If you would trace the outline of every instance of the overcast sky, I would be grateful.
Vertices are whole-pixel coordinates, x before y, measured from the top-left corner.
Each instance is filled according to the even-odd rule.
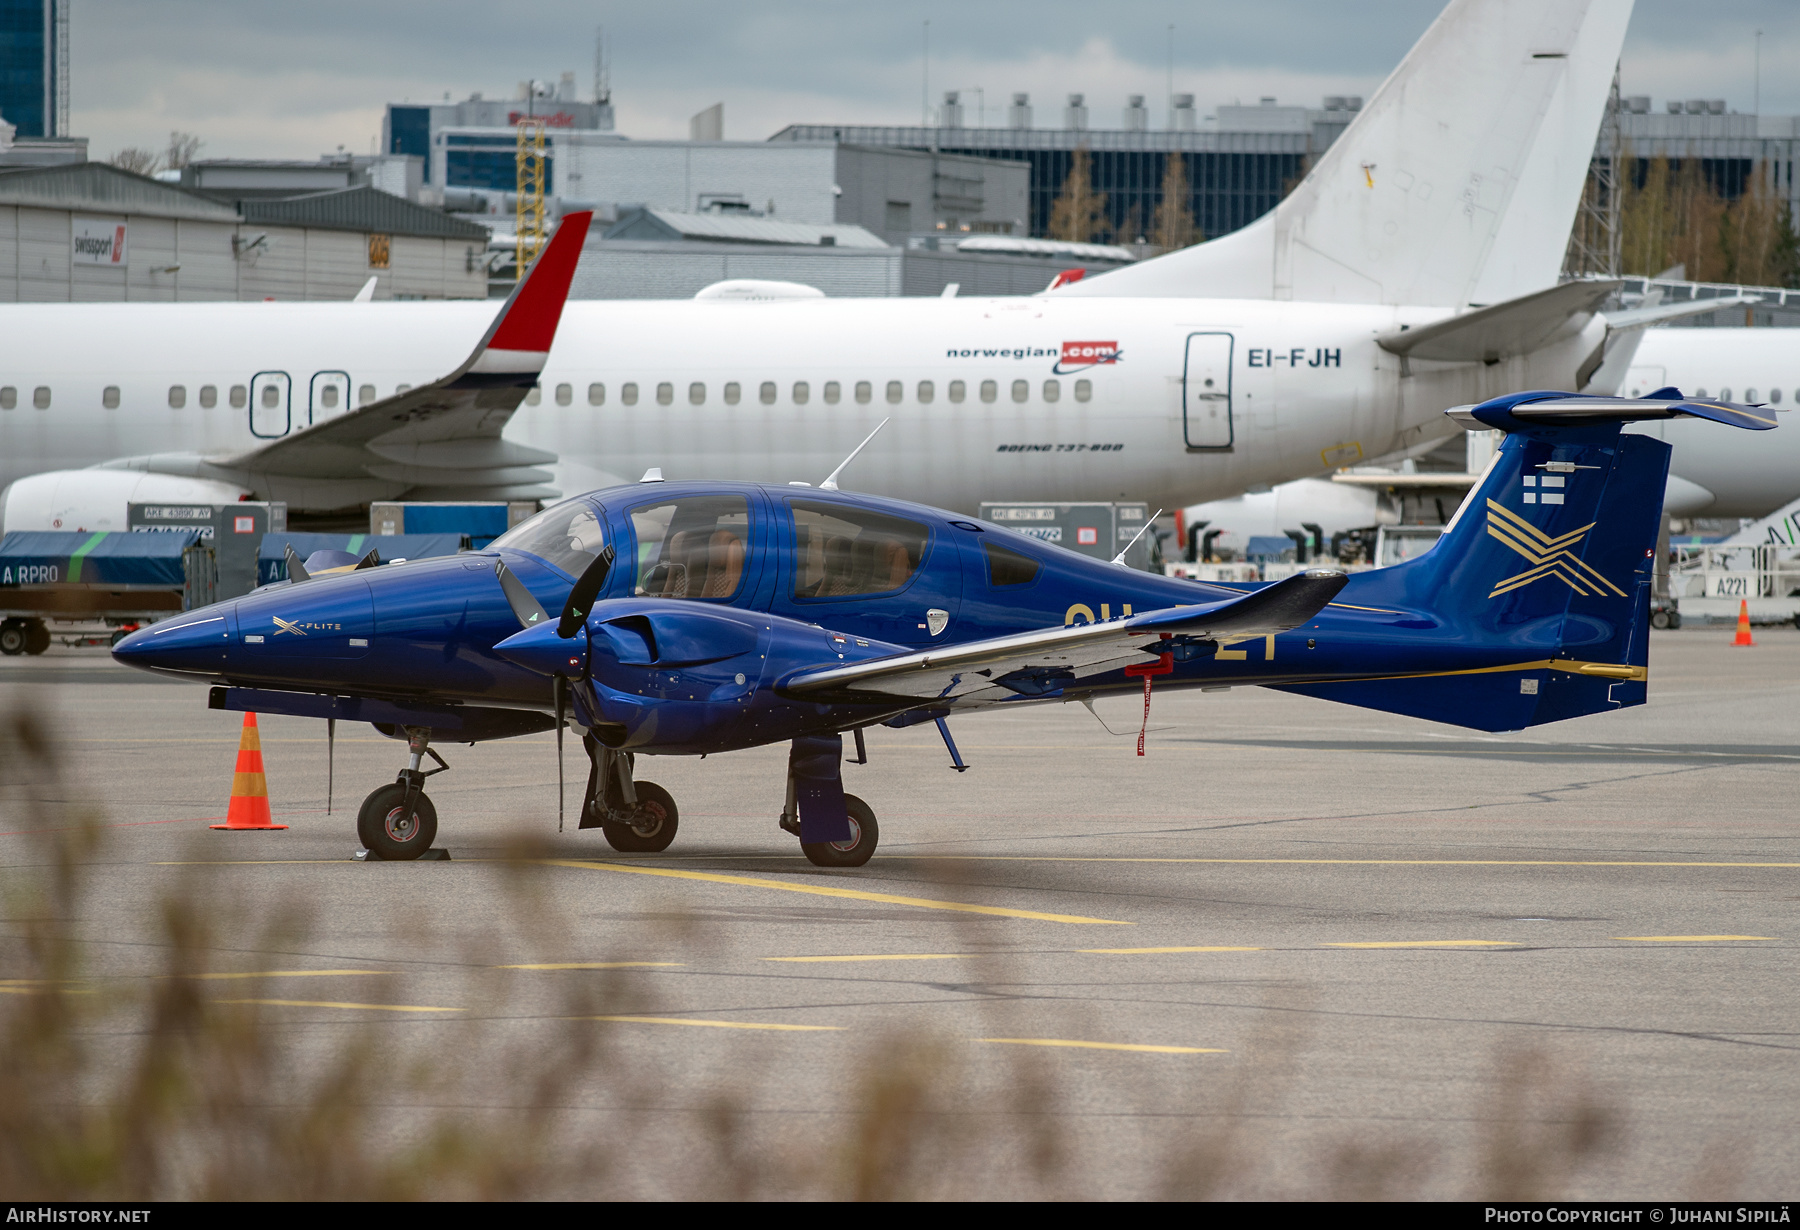
[[[762,139],[792,122],[919,123],[925,61],[923,23],[930,20],[930,96],[961,88],[972,124],[981,89],[994,124],[1012,91],[1030,92],[1040,125],[1056,123],[1067,93],[1086,93],[1094,127],[1116,127],[1126,94],[1148,95],[1154,124],[1162,123],[1172,23],[1175,93],[1194,93],[1200,110],[1266,95],[1315,106],[1324,94],[1370,94],[1442,7],[1441,0],[1188,0],[1131,0],[856,4],[809,0],[666,0],[652,4],[422,0],[72,0],[72,127],[101,159],[128,145],[162,147],[171,128],[199,135],[204,156],[310,158],[340,147],[369,153],[389,101],[512,96],[521,80],[576,72],[580,98],[592,97],[594,26],[606,25],[619,132],[632,137],[686,137],[691,114],[722,100],[728,139]],[[1655,98],[1724,97],[1732,110],[1753,109],[1754,31],[1762,29],[1762,110],[1772,114],[1800,114],[1800,4],[1793,0],[1638,0],[1623,58],[1623,88]]]

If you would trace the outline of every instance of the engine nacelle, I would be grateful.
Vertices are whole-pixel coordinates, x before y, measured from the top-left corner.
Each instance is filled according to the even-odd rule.
[[[135,502],[210,505],[235,503],[250,493],[234,484],[201,478],[124,469],[82,469],[46,472],[19,479],[0,492],[0,532],[61,530],[94,532],[127,530],[127,505]]]

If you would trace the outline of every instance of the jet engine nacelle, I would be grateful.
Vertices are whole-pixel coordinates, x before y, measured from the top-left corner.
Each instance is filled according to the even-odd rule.
[[[125,469],[84,469],[46,472],[19,479],[0,492],[0,532],[27,531],[126,531],[129,503],[159,503],[209,505],[234,503],[251,493],[236,485],[208,479]]]

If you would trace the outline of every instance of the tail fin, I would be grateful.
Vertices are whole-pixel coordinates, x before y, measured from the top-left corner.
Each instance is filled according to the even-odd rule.
[[[1300,185],[1273,212],[1233,235],[1060,288],[1057,295],[1212,297],[1453,306],[1496,303],[1555,285],[1634,0],[1453,0]]]

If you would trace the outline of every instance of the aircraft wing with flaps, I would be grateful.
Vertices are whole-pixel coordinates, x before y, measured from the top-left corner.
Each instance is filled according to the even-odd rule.
[[[1212,652],[1203,642],[1245,639],[1287,631],[1318,615],[1348,581],[1343,573],[1311,569],[1227,602],[1178,607],[1096,623],[1044,629],[852,664],[799,672],[778,684],[779,691],[794,698],[819,701],[899,699],[953,703],[960,708],[1023,697],[1051,697],[1080,684],[1083,679],[1118,670],[1130,664],[1152,664],[1161,647],[1183,657]]]
[[[215,467],[248,475],[258,492],[361,480],[404,485],[414,498],[452,498],[482,492],[486,498],[525,497],[526,490],[549,480],[549,473],[533,467],[556,461],[556,455],[501,440],[501,431],[538,380],[552,345],[592,215],[584,212],[565,215],[547,247],[503,305],[490,328],[466,360],[447,376],[332,418],[235,456],[209,459]]]

